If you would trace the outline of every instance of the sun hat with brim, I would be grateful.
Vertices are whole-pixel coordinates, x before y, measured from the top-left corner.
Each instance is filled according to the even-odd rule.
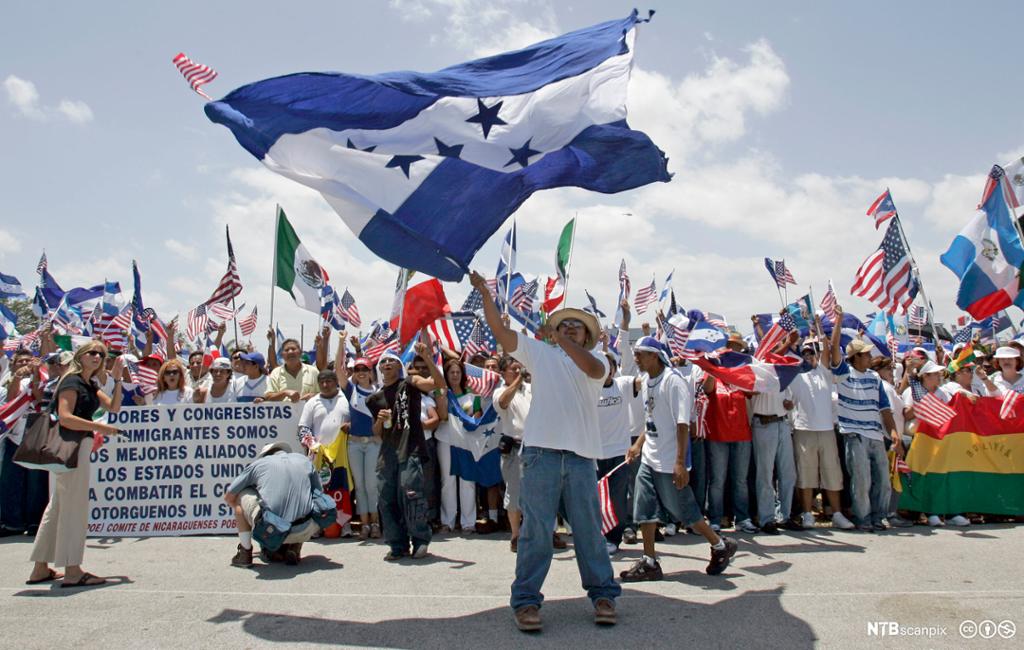
[[[993,356],[994,359],[1006,358],[1013,359],[1021,358],[1021,355],[1020,351],[1012,347],[1006,346],[1002,346],[998,348]]]
[[[929,360],[918,370],[918,374],[920,375],[932,373],[940,373],[944,371],[944,368],[933,361]]]
[[[600,333],[599,323],[594,315],[580,309],[572,308],[564,308],[556,311],[549,317],[548,322],[552,328],[557,329],[560,323],[567,319],[575,319],[583,322],[588,331],[589,335],[586,349],[591,350],[596,346]]]
[[[291,453],[292,450],[290,445],[287,442],[279,441],[265,445],[257,455],[257,458],[261,458],[277,451],[281,451],[285,453]]]
[[[861,353],[870,352],[875,349],[872,343],[859,339],[853,339],[846,345],[846,357],[848,358]]]

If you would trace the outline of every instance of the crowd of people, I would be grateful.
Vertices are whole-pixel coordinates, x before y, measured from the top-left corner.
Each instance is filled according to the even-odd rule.
[[[90,341],[73,352],[60,349],[44,329],[38,351],[16,350],[1,368],[0,403],[30,392],[32,407],[5,433],[0,481],[0,534],[35,534],[30,584],[59,579],[68,587],[102,584],[104,580],[82,569],[88,510],[89,445],[83,445],[77,469],[59,475],[51,492],[45,472],[25,469],[12,461],[27,425],[51,412],[63,428],[87,436],[118,433],[114,426],[92,420],[96,410],[116,411],[123,405],[287,400],[302,406],[296,436],[267,449],[230,488],[226,499],[235,509],[240,534],[233,566],[253,565],[253,529],[264,501],[258,485],[273,485],[285,520],[309,513],[310,494],[320,483],[303,479],[316,450],[345,435],[356,520],[344,526],[341,535],[385,542],[384,561],[425,558],[434,535],[510,534],[509,550],[517,555],[511,603],[520,630],[540,630],[541,589],[554,551],[565,548],[570,533],[583,583],[594,604],[597,624],[613,624],[619,583],[663,579],[656,543],[684,531],[703,537],[710,545],[707,574],[721,574],[737,550],[735,534],[776,535],[827,526],[840,530],[875,532],[918,524],[963,526],[1001,519],[985,513],[901,511],[890,475],[894,456],[900,459],[914,442],[916,404],[929,394],[947,403],[958,392],[973,399],[1024,390],[1024,345],[1012,340],[987,356],[979,346],[972,361],[952,367],[941,349],[916,348],[896,358],[880,355],[872,343],[855,338],[842,346],[840,328],[802,338],[793,331],[772,352],[800,358],[801,371],[784,391],[752,393],[727,383],[672,350],[646,322],[632,341],[629,304],[623,301],[619,332],[603,330],[593,313],[566,307],[553,313],[535,335],[513,329],[493,301],[481,275],[470,279],[483,298],[483,316],[497,341],[497,350],[468,356],[444,348],[423,329],[410,361],[391,349],[368,359],[355,336],[323,330],[309,359],[294,338],[279,343],[270,331],[266,356],[246,346],[225,357],[146,346],[138,356],[109,352],[101,341]],[[478,420],[491,408],[499,415],[501,485],[483,487],[463,478],[453,466],[452,442],[456,411]],[[303,519],[301,528],[264,561],[300,562],[302,543],[320,532]],[[626,545],[642,542],[642,556],[615,579],[610,560]],[[501,377],[493,391],[475,393],[467,380],[467,365]],[[148,369],[155,377],[151,390],[142,390],[129,364]],[[725,345],[730,351],[748,351],[748,341],[734,332]],[[291,469],[265,470],[275,455]]]

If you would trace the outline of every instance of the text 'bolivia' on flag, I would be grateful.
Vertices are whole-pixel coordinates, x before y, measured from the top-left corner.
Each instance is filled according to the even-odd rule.
[[[534,191],[570,185],[604,193],[615,193],[670,178],[665,156],[644,133],[631,129],[626,122],[626,98],[639,19],[635,11],[628,17],[595,25],[518,50],[460,64],[432,73],[398,72],[373,75],[334,73],[296,73],[249,84],[204,107],[209,119],[230,129],[240,145],[273,171],[318,190],[365,245],[384,260],[449,281],[460,280],[478,249]]]

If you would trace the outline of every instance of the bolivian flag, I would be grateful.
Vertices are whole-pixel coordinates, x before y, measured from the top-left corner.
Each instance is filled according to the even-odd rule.
[[[1000,419],[1001,399],[991,397],[978,398],[974,404],[965,396],[958,393],[949,404],[956,412],[956,416],[940,429],[918,420],[918,429],[906,459],[911,472],[903,476],[903,490],[899,504],[901,509],[937,514],[955,514],[967,512],[1013,515],[1024,515],[1024,416]]]

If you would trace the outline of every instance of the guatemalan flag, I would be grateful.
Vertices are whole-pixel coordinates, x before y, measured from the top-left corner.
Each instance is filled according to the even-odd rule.
[[[982,205],[968,224],[954,239],[948,250],[940,257],[940,261],[961,280],[955,304],[979,321],[1012,304],[1024,305],[1024,293],[1019,293],[1020,270],[1024,260],[1024,250],[1004,194],[1004,172],[999,166],[993,166]]]
[[[626,122],[626,97],[639,19],[635,11],[630,16],[576,31],[515,51],[460,64],[432,73],[398,72],[373,75],[334,73],[298,73],[251,83],[204,107],[208,118],[229,128],[242,146],[273,171],[318,190],[354,232],[375,254],[404,268],[415,269],[447,281],[460,281],[476,251],[534,191],[572,185],[609,194],[670,179],[665,156],[644,133],[630,129]]]
[[[478,420],[459,408],[449,408],[449,422],[451,426],[451,474],[487,487],[499,484],[502,480],[500,465],[500,452],[498,445],[500,439],[498,415],[492,403]],[[449,404],[458,404],[458,398],[449,390]]]

